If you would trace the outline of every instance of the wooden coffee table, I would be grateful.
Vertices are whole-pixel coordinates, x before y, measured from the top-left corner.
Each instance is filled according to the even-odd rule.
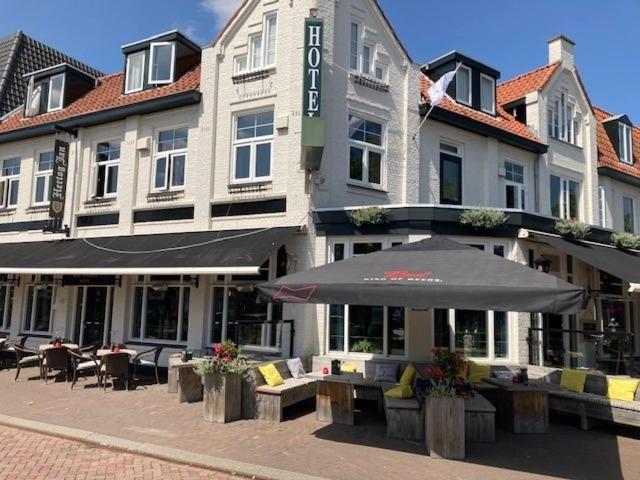
[[[340,375],[327,375],[312,373],[305,376],[317,379],[316,412],[316,420],[323,422],[350,425],[354,425],[354,392],[356,386],[365,383],[362,373],[344,373]]]
[[[498,423],[515,434],[540,433],[549,433],[549,418],[548,395],[547,390],[533,386],[513,383],[510,379],[488,378],[482,380],[499,388],[496,397],[496,415]]]

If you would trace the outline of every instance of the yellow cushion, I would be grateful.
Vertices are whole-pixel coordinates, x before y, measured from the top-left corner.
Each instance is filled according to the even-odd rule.
[[[412,389],[410,385],[401,385],[396,387],[392,388],[384,393],[385,396],[391,398],[397,398],[402,399],[411,398],[413,395]]]
[[[404,370],[404,371],[400,379],[400,385],[405,386],[411,386],[416,373],[416,370],[413,364],[409,363]]]
[[[578,393],[583,393],[586,379],[586,372],[582,371],[567,369],[563,369],[562,372],[560,385],[566,387],[570,391]]]
[[[341,367],[341,372],[348,373],[356,373],[357,371],[357,367],[354,365],[346,364],[342,364]]]
[[[491,374],[491,365],[485,365],[477,364],[473,362],[469,362],[467,369],[467,378],[468,382],[472,383],[476,383],[481,382],[483,378],[489,378]]]
[[[281,376],[274,364],[267,364],[269,365],[260,366],[258,367],[260,372],[269,386],[272,387],[278,386],[284,384],[284,381]]]
[[[630,379],[625,379],[607,378],[607,383],[608,389],[607,394],[607,398],[614,400],[627,401],[634,401],[635,392],[638,386],[638,380]]]

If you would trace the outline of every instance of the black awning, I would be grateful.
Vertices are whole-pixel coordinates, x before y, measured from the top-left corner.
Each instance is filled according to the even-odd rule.
[[[253,230],[215,231],[176,233],[94,238],[70,239],[51,241],[0,244],[0,273],[56,274],[81,275],[146,274],[257,274],[260,266],[297,231],[299,226]]]
[[[581,288],[550,275],[539,272],[520,264],[454,241],[445,237],[435,236],[432,238],[337,262],[283,277],[273,282],[257,286],[262,299],[271,302],[403,306],[419,308],[449,308],[483,310],[562,313],[578,313],[586,301],[586,292]]]
[[[558,236],[532,231],[527,231],[528,237],[529,238],[541,241],[605,272],[632,283],[640,283],[640,252],[623,250],[607,245],[591,242],[569,240]]]

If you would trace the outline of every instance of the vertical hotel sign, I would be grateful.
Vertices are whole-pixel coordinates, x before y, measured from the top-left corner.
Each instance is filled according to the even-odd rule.
[[[61,230],[64,214],[64,210],[67,191],[67,181],[69,157],[69,144],[61,140],[55,140],[54,163],[53,168],[50,207],[49,214],[51,227],[55,230]]]
[[[315,17],[305,18],[305,32],[303,86],[302,141],[302,168],[313,172],[319,170],[324,149],[325,135],[324,121],[322,117],[322,90],[324,21]]]

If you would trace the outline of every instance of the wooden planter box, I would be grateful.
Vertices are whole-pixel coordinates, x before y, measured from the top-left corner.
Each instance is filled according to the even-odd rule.
[[[427,399],[426,403],[425,426],[425,433],[427,452],[432,458],[465,459],[465,398],[456,398],[436,397]]]
[[[241,418],[241,400],[242,380],[241,376],[233,374],[229,375],[210,374],[202,377],[202,381],[204,388],[203,418],[207,421],[217,423],[225,423],[237,420]]]

